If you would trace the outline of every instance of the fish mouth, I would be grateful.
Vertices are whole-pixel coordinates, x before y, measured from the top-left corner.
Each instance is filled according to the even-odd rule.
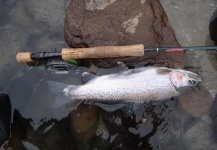
[[[202,79],[201,78],[198,74],[194,73],[188,73],[189,78],[190,78],[196,82],[196,84],[198,84],[202,83]]]
[[[194,73],[189,73],[187,74],[190,79],[188,81],[189,85],[193,87],[197,86],[197,85],[202,83],[202,80],[200,76]]]
[[[197,84],[201,84],[202,83],[202,79],[200,78],[198,79],[197,80]]]
[[[201,78],[196,79],[194,80],[195,82],[195,84],[193,84],[193,88],[194,87],[202,83],[202,82]]]

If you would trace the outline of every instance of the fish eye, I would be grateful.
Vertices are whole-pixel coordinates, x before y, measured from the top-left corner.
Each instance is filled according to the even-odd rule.
[[[187,82],[191,85],[195,85],[196,83],[197,82],[193,80],[190,80]]]

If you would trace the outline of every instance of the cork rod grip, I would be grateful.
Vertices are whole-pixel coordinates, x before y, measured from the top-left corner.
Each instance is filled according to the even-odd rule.
[[[31,54],[33,53],[29,52],[19,52],[18,54],[17,52],[16,58],[18,62],[23,63],[32,62],[33,60],[31,58]]]
[[[99,47],[83,48],[63,48],[62,51],[62,59],[65,60],[75,59],[90,58],[105,58],[114,57],[133,56],[143,56],[144,54],[144,48],[143,44],[139,44],[139,45],[119,46],[103,46]]]

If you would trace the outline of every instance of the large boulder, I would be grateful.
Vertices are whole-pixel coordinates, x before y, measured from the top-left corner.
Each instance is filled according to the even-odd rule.
[[[69,47],[89,47],[98,46],[117,45],[121,45],[144,44],[145,47],[155,47],[174,46],[178,46],[178,43],[175,37],[174,32],[169,23],[166,15],[161,5],[158,0],[105,0],[96,1],[92,0],[86,0],[82,1],[78,0],[72,0],[68,6],[65,17],[64,32],[65,39]],[[145,53],[145,56],[141,57],[126,57],[110,59],[111,58],[103,59],[91,59],[91,62],[100,67],[110,67],[116,65],[117,60],[127,63],[138,63],[142,62],[146,64],[157,64],[161,66],[176,67],[182,67],[185,59],[183,53]]]

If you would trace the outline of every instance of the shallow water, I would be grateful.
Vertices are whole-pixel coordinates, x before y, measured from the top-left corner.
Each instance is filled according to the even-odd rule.
[[[145,103],[140,106],[127,118],[121,109],[114,112],[108,112],[97,107],[92,106],[91,108],[87,105],[82,104],[78,109],[70,114],[70,107],[62,107],[55,109],[51,109],[52,100],[52,96],[49,92],[46,85],[46,81],[51,80],[76,85],[82,84],[81,79],[81,74],[86,71],[90,71],[94,72],[98,75],[109,74],[118,72],[117,68],[105,69],[99,69],[93,66],[79,67],[68,74],[55,74],[47,70],[42,66],[32,67],[25,64],[21,64],[17,63],[15,57],[17,52],[22,51],[52,51],[52,48],[56,48],[67,47],[63,35],[64,14],[69,0],[60,1],[56,0],[50,1],[40,1],[26,0],[22,1],[8,0],[0,1],[0,54],[1,58],[0,63],[0,93],[7,93],[10,97],[13,109],[13,115],[11,133],[11,138],[0,149],[53,149],[135,149],[205,149],[216,149],[217,145],[216,143],[215,130],[212,117],[217,114],[216,109],[209,116],[209,110],[201,116],[196,118],[187,110],[183,109],[178,98],[166,100],[158,102]],[[217,75],[217,56],[216,52],[189,52],[187,55],[186,69],[197,73],[202,77],[203,85],[212,97],[212,101],[217,93],[217,83],[216,79]],[[205,109],[202,107],[194,110],[193,114]],[[212,108],[217,108],[216,102],[214,102]],[[189,100],[193,97],[193,94],[188,96]],[[192,104],[202,106],[197,103]]]

